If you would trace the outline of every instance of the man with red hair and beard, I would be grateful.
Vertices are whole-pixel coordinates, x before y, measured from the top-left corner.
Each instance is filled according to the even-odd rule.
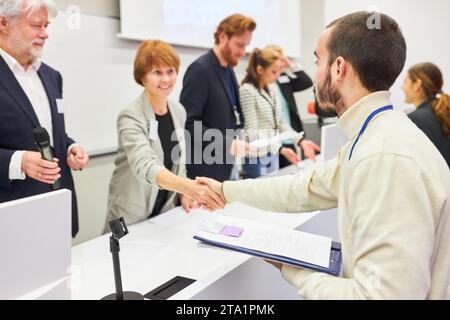
[[[319,37],[315,51],[317,68],[315,79],[316,95],[321,108],[339,117],[337,124],[348,136],[349,141],[339,152],[336,158],[318,165],[310,171],[291,176],[221,183],[208,178],[197,178],[230,202],[239,201],[262,209],[283,212],[305,212],[338,207],[338,230],[342,248],[343,272],[341,277],[272,262],[306,299],[450,299],[450,172],[445,161],[429,139],[400,111],[393,110],[389,90],[403,69],[406,57],[406,44],[399,26],[391,17],[380,13],[356,12],[332,22]],[[379,15],[380,28],[372,28],[369,23],[374,15]]]
[[[239,87],[233,69],[245,54],[245,49],[250,43],[256,24],[251,18],[238,14],[234,14],[224,19],[219,25],[214,35],[215,41],[215,46],[205,54],[193,62],[188,68],[184,77],[180,101],[187,111],[186,129],[190,134],[186,135],[187,147],[187,174],[190,179],[199,176],[205,176],[221,181],[230,180],[237,180],[238,176],[233,157],[246,155],[249,148],[248,144],[238,139],[236,133],[243,127],[244,121],[239,100]],[[217,148],[207,147],[210,143]],[[212,136],[216,136],[214,140],[210,142]]]

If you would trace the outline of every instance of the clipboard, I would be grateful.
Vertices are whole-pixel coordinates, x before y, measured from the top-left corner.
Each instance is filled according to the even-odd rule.
[[[327,268],[302,261],[283,256],[246,248],[206,239],[200,236],[194,235],[194,239],[198,240],[203,243],[212,246],[235,251],[248,254],[266,259],[291,265],[302,268],[305,268],[329,274],[339,276],[342,260],[341,244],[333,241],[331,245],[330,258],[329,263],[329,267]]]

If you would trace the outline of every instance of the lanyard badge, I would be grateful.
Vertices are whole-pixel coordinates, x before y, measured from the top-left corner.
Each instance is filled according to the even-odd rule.
[[[241,124],[240,114],[239,113],[235,107],[234,109],[234,113],[237,127],[238,126],[242,125]]]

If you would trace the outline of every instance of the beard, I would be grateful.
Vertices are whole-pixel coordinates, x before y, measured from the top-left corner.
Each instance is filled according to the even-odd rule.
[[[221,50],[222,55],[228,64],[234,67],[238,64],[238,61],[233,59],[230,47],[229,48],[229,44],[228,44],[223,48],[225,49]]]
[[[329,71],[323,84],[319,86],[317,83],[314,87],[314,92],[316,99],[315,111],[318,116],[325,118],[330,118],[338,116],[340,110],[344,110],[344,106],[343,102],[342,97],[339,91],[331,86],[331,75]]]
[[[13,32],[7,42],[7,46],[10,48],[14,48],[14,51],[20,56],[27,57],[28,62],[31,64],[38,59],[42,57],[43,53],[43,47],[39,48],[35,48],[33,44],[39,44],[43,45],[45,42],[45,40],[35,39],[28,44],[24,42],[20,33],[18,32]]]
[[[33,60],[33,61],[42,57],[43,55],[44,49],[43,45],[45,44],[45,41],[40,40],[37,40],[33,41],[33,44],[38,44],[42,46],[43,47],[37,48],[36,49],[33,45],[29,50],[29,55]]]

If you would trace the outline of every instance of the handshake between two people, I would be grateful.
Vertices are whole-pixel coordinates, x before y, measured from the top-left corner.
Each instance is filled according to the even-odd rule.
[[[156,181],[159,187],[163,189],[176,192],[180,194],[180,199],[181,205],[187,213],[191,211],[189,210],[201,207],[210,211],[213,211],[223,209],[225,205],[225,200],[222,191],[222,183],[219,182],[213,179],[208,178],[198,177],[194,180],[178,176],[166,169],[164,169],[157,174]]]
[[[181,205],[188,214],[192,208],[193,209],[201,207],[211,212],[216,210],[223,209],[226,203],[222,190],[222,183],[210,178],[198,177],[194,180],[188,180],[184,192],[180,194],[180,199]]]
[[[158,184],[164,189],[177,191],[180,195],[180,203],[184,210],[188,213],[193,209],[201,207],[210,211],[213,211],[223,209],[225,205],[225,200],[222,191],[222,183],[219,182],[213,179],[202,177],[198,177],[194,180],[187,179],[183,179],[183,181],[179,181],[178,187],[171,188],[170,186],[164,186],[166,179],[164,178],[165,174],[164,171],[158,178]],[[248,156],[251,150],[251,147],[249,143],[242,140],[234,139],[230,147],[230,153],[236,157],[241,157]]]

